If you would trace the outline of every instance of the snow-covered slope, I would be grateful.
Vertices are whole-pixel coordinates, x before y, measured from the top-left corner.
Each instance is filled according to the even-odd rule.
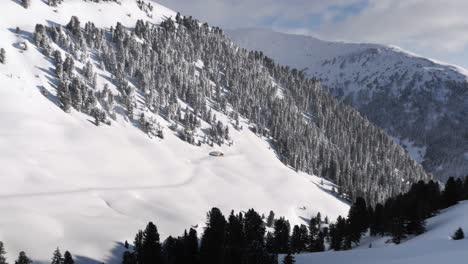
[[[7,51],[7,65],[0,64],[0,212],[0,241],[4,242],[11,263],[20,250],[25,250],[34,260],[49,261],[52,252],[57,246],[71,251],[81,262],[90,259],[111,263],[120,261],[122,247],[116,247],[117,243],[127,240],[132,241],[135,232],[149,221],[155,221],[164,237],[170,234],[179,235],[184,229],[204,222],[206,213],[212,206],[218,206],[227,214],[228,210],[253,208],[264,214],[273,209],[277,215],[284,215],[294,223],[302,222],[302,217],[308,218],[319,211],[333,219],[347,213],[348,205],[328,193],[332,185],[326,182],[322,187],[318,177],[297,173],[281,163],[265,141],[246,129],[240,131],[230,129],[234,145],[212,148],[208,146],[196,147],[183,142],[166,128],[164,140],[152,139],[123,118],[119,118],[110,126],[96,127],[90,117],[75,111],[68,115],[53,103],[47,93],[52,93],[50,74],[52,63],[30,44],[28,51],[21,51],[16,44],[32,37],[25,33],[15,34],[16,26],[24,32],[33,32],[35,23],[67,23],[72,15],[78,15],[81,21],[94,21],[96,26],[109,27],[119,21],[126,26],[133,26],[138,18],[159,22],[161,18],[174,15],[171,11],[155,3],[151,16],[139,9],[134,0],[124,0],[121,5],[107,2],[101,3],[79,0],[68,0],[55,9],[47,6],[44,1],[34,0],[29,8],[25,9],[15,1],[0,1],[0,47]],[[217,148],[225,153],[225,157],[212,157],[207,154]],[[218,119],[228,122],[227,117],[217,112]],[[106,79],[100,77],[98,81],[102,86]],[[161,118],[160,123],[167,128],[167,123]]]
[[[261,29],[226,30],[228,35],[240,45],[248,49],[260,50],[280,63],[304,70],[310,75],[320,79],[325,86],[338,98],[352,105],[373,122],[387,131],[399,143],[407,149],[414,159],[422,163],[426,169],[443,179],[449,176],[464,176],[468,174],[468,94],[467,71],[459,67],[444,64],[420,57],[395,47],[372,44],[359,44],[323,41],[312,37],[285,34]]]
[[[320,263],[338,264],[338,263],[361,264],[371,264],[375,263],[388,264],[419,264],[460,263],[468,258],[468,239],[455,241],[450,238],[456,229],[460,227],[466,231],[468,228],[468,202],[466,201],[455,206],[445,210],[435,217],[431,218],[427,221],[427,232],[419,236],[413,238],[399,245],[387,244],[384,243],[385,239],[381,239],[372,242],[372,248],[369,248],[369,243],[363,243],[360,248],[355,249],[348,251],[305,254],[296,256],[297,264]]]

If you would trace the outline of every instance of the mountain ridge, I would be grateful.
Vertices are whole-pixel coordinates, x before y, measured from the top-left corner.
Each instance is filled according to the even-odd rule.
[[[262,51],[280,62],[302,70],[310,76],[316,76],[331,93],[341,101],[358,109],[361,113],[394,137],[396,142],[401,143],[414,158],[423,164],[425,168],[443,180],[450,176],[465,176],[468,172],[467,157],[468,149],[467,116],[468,94],[467,73],[463,68],[446,64],[439,64],[435,61],[409,53],[399,48],[377,44],[364,44],[324,41],[311,37],[284,34],[262,29],[242,29],[238,30],[226,30],[227,34],[245,48]]]

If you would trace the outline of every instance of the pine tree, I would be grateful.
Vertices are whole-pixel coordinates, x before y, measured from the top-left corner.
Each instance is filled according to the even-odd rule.
[[[6,62],[6,52],[4,48],[0,48],[0,62],[1,64],[5,64]]]
[[[291,253],[288,253],[284,258],[282,263],[285,264],[294,264],[296,263],[295,258]]]
[[[201,262],[204,264],[213,264],[224,263],[225,234],[226,221],[221,211],[217,208],[213,208],[208,214],[207,219],[206,228],[201,240],[200,253]]]
[[[264,244],[264,240],[266,229],[265,230],[265,225],[261,217],[255,210],[251,209],[250,209],[245,213],[244,218],[244,229],[245,243],[248,245],[254,242],[256,242],[262,245]]]
[[[74,260],[72,254],[68,251],[67,250],[64,254],[63,264],[74,264]]]
[[[57,248],[54,252],[53,255],[51,262],[51,264],[64,264],[64,260],[60,251],[58,247]]]
[[[15,262],[15,264],[31,264],[32,262],[32,260],[28,257],[27,256],[25,252],[23,251],[22,250],[19,254],[18,258]]]
[[[284,218],[282,217],[275,221],[274,228],[274,243],[275,253],[285,254],[290,251],[290,225],[288,221]]]
[[[245,239],[243,229],[243,218],[242,214],[236,215],[232,211],[228,219],[228,222],[226,228],[226,256],[225,260],[227,264],[232,263],[232,264],[241,263],[245,248]]]
[[[200,263],[199,256],[199,249],[197,232],[194,228],[190,228],[188,235],[185,239],[184,242],[184,253],[186,261],[186,264],[196,264]]]
[[[270,211],[267,219],[266,226],[268,227],[272,227],[274,223],[275,219],[275,215],[273,211]]]
[[[385,223],[384,214],[384,208],[382,204],[378,203],[375,207],[375,209],[370,220],[370,234],[373,236],[379,235],[383,237],[385,229],[384,221]]]
[[[302,226],[295,225],[292,232],[290,246],[292,254],[293,253],[300,253],[306,250],[307,246],[308,238],[308,231],[306,226],[304,225],[300,225]]]
[[[462,182],[454,179],[456,178],[451,177],[447,180],[445,188],[442,194],[443,201],[445,207],[449,207],[454,205],[459,201],[462,199],[461,195],[463,187],[461,183]]]
[[[67,84],[63,82],[60,82],[59,85],[58,89],[57,87],[58,93],[58,98],[61,104],[62,109],[67,113],[69,113],[71,110],[72,105],[71,94]]]
[[[348,228],[349,238],[351,242],[358,244],[363,233],[367,230],[368,226],[368,217],[367,206],[365,201],[362,197],[358,197],[351,207],[348,214]]]
[[[6,260],[6,256],[5,258],[6,253],[3,242],[0,241],[0,264],[8,264]]]
[[[452,237],[453,240],[461,240],[465,238],[464,232],[462,228],[458,228],[455,232]]]
[[[22,1],[22,5],[26,8],[30,8],[29,7],[31,3],[31,1],[29,0],[20,0]]]
[[[163,262],[161,251],[160,237],[158,231],[157,227],[151,222],[149,222],[143,234],[143,238],[141,248],[142,259],[142,263],[138,264],[159,264]]]

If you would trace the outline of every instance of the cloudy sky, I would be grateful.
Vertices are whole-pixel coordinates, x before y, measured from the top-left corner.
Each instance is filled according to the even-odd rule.
[[[328,40],[338,40],[358,42],[369,42],[396,45],[424,56],[454,64],[461,65],[468,69],[468,0],[162,0],[156,1],[186,15],[191,15],[210,24],[228,28],[257,27],[269,28],[283,32],[313,36]]]

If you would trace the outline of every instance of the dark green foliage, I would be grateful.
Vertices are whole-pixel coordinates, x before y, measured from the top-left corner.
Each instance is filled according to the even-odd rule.
[[[8,264],[6,260],[5,253],[6,255],[6,253],[3,242],[0,241],[0,264]]]
[[[0,48],[0,62],[1,64],[5,64],[6,62],[6,52],[4,48]]]
[[[142,258],[143,264],[153,264],[162,263],[161,249],[160,238],[156,225],[151,222],[149,222],[143,234],[142,251]]]
[[[442,198],[444,206],[447,207],[454,205],[463,198],[463,185],[461,180],[450,177],[447,181],[445,188],[442,194]]]
[[[74,264],[74,260],[70,252],[68,251],[67,250],[64,254],[63,264]]]
[[[15,262],[15,264],[31,264],[32,262],[32,260],[28,257],[24,251],[21,251],[19,254],[18,258]]]
[[[274,223],[275,219],[275,215],[273,211],[270,211],[270,212],[267,219],[266,226],[268,227],[272,227]]]
[[[234,211],[232,211],[228,219],[226,230],[226,264],[231,264],[229,263],[236,264],[242,262],[242,257],[244,253],[246,245],[243,228],[243,216],[240,212],[238,215],[234,215]]]
[[[360,197],[358,197],[351,207],[348,214],[348,232],[349,240],[357,244],[359,243],[361,237],[366,231],[368,227],[369,216],[366,203],[364,199]]]
[[[343,217],[339,216],[335,224],[331,224],[330,227],[329,233],[330,241],[330,249],[337,251],[341,250],[348,249],[348,247],[345,240],[347,236],[347,225],[346,221]]]
[[[464,232],[462,228],[458,228],[455,232],[452,237],[453,240],[461,240],[465,238]]]
[[[274,224],[274,234],[273,232],[274,240],[274,253],[285,254],[290,251],[290,226],[289,221],[282,217],[278,219],[277,219]]]
[[[290,251],[294,253],[299,253],[305,251],[306,251],[308,242],[308,230],[306,226],[304,225],[295,225],[292,232],[290,246]]]
[[[225,234],[226,222],[225,218],[221,212],[218,208],[214,208],[208,213],[207,217],[206,228],[201,240],[200,255],[202,264],[211,264],[224,263]]]
[[[244,218],[244,231],[246,243],[248,245],[254,242],[258,242],[258,243],[263,245],[264,243],[265,229],[265,225],[260,215],[253,209],[249,209],[245,215]]]
[[[284,258],[282,263],[285,264],[294,264],[296,263],[295,258],[291,253],[288,253]]]
[[[51,262],[51,264],[63,264],[64,260],[60,251],[58,247],[54,252],[53,255]]]

